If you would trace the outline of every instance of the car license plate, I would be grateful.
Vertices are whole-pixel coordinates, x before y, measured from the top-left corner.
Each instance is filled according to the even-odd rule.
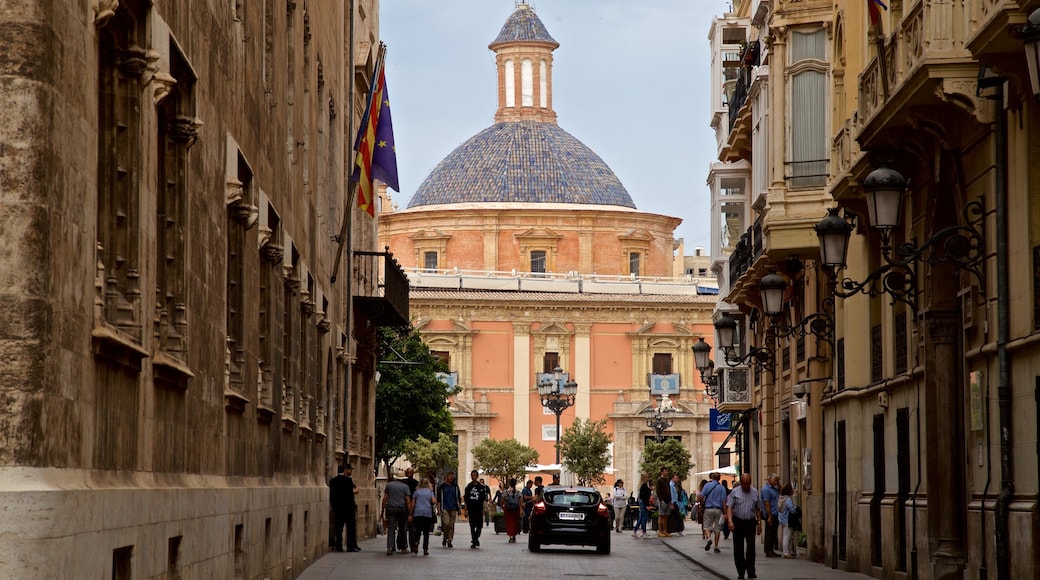
[[[584,513],[564,512],[559,513],[559,518],[563,520],[584,520]]]

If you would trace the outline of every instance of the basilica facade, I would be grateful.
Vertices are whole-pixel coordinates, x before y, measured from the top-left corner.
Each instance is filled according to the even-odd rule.
[[[388,245],[410,277],[410,316],[432,351],[447,363],[456,392],[451,402],[459,444],[459,471],[473,468],[470,450],[483,439],[515,439],[538,450],[540,464],[555,464],[556,415],[542,405],[537,388],[558,366],[577,387],[572,406],[562,412],[559,429],[564,430],[577,418],[605,419],[613,441],[610,482],[617,478],[636,483],[644,442],[660,434],[648,427],[647,417],[660,406],[674,406],[673,424],[659,435],[679,438],[687,445],[698,471],[716,466],[709,420],[711,401],[706,398],[690,349],[699,337],[710,335],[716,288],[707,273],[708,256],[683,257],[683,243],[672,236],[681,219],[639,211],[622,183],[598,155],[558,125],[553,105],[553,50],[559,46],[530,6],[520,2],[489,47],[495,54],[498,89],[494,124],[465,141],[441,161],[413,194],[405,210],[396,211],[386,202],[379,226],[380,245]]]

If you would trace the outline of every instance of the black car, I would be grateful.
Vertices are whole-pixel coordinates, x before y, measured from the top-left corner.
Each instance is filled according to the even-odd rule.
[[[598,553],[609,554],[611,537],[610,508],[604,503],[600,494],[594,487],[549,486],[544,489],[541,501],[534,505],[530,518],[529,551],[537,552],[546,544],[585,546],[595,546]]]

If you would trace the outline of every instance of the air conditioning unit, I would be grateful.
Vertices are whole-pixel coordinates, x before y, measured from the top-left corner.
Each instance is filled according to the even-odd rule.
[[[744,411],[753,407],[751,393],[749,369],[745,367],[724,367],[716,371],[719,377],[719,401],[716,406],[719,411],[725,412]]]

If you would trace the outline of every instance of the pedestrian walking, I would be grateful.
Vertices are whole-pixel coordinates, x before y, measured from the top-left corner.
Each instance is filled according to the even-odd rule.
[[[723,530],[723,539],[728,540],[730,539],[731,531],[727,518],[723,516],[723,522],[722,526]],[[730,492],[730,486],[728,480],[722,480],[721,484],[726,489],[727,499]]]
[[[521,490],[522,498],[521,504],[522,508],[522,533],[527,534],[529,531],[530,516],[533,510],[534,503],[533,498],[534,495],[533,490],[534,482],[529,479]]]
[[[429,556],[429,539],[430,529],[434,521],[435,508],[437,501],[428,478],[422,478],[418,483],[413,497],[411,514],[413,526],[417,535],[416,544],[418,544],[418,537],[422,539],[423,556]],[[418,553],[417,549],[412,552]]]
[[[387,556],[391,555],[396,551],[404,552],[408,549],[407,538],[407,524],[411,518],[410,514],[412,507],[412,498],[410,488],[403,480],[404,472],[398,472],[391,475],[384,490],[382,505],[383,517],[388,520],[387,541]]]
[[[792,546],[792,527],[790,526],[791,512],[796,508],[792,497],[794,492],[793,487],[788,483],[782,488],[780,497],[778,501],[779,505],[778,510],[778,519],[781,530],[781,554],[783,558],[795,558],[795,552]]]
[[[486,526],[490,524],[491,518],[492,506],[489,500],[485,505],[483,512],[483,525]],[[486,494],[487,498],[491,498],[492,489],[485,482],[484,477],[479,479],[480,484],[484,487]]]
[[[723,526],[723,513],[728,493],[727,489],[719,482],[721,475],[716,472],[709,475],[711,481],[705,484],[699,497],[704,509],[702,520],[702,526],[707,542],[704,547],[705,551],[711,550],[714,543],[714,553],[720,553],[720,537]],[[713,533],[714,539],[710,538]]]
[[[676,474],[672,476],[670,483],[670,491],[672,499],[671,514],[670,512],[668,530],[670,534],[684,535],[685,523],[686,503],[688,500],[688,496],[682,486],[679,476]]]
[[[442,534],[442,546],[452,548],[456,521],[458,513],[462,505],[462,493],[455,479],[455,473],[450,471],[445,476],[444,482],[438,486],[437,499],[437,505],[441,520]]]
[[[624,520],[628,504],[628,493],[624,486],[624,481],[618,478],[615,482],[611,497],[614,516],[614,527],[616,533],[621,533],[623,528]]]
[[[501,490],[499,497],[499,506],[503,509],[507,535],[509,543],[516,543],[516,537],[520,531],[521,508],[522,496],[520,491],[516,489],[517,480],[514,478],[510,478],[505,488]]]
[[[778,502],[780,494],[779,477],[774,473],[770,473],[765,480],[761,493],[761,498],[763,505],[763,511],[762,518],[765,522],[765,526],[763,542],[764,546],[764,553],[767,558],[771,558],[780,556],[776,553],[779,526],[778,517]]]
[[[356,523],[356,496],[360,491],[352,479],[352,466],[348,463],[340,466],[339,474],[329,480],[330,496],[330,507],[333,513],[334,521],[333,548],[338,552],[344,551],[342,535],[344,526],[346,529],[346,550],[350,552],[357,552],[362,551],[357,542]]]
[[[409,520],[407,527],[408,544],[412,553],[418,553],[418,539],[417,530],[414,521]],[[418,486],[419,482],[414,476],[414,470],[411,466],[405,469],[403,482],[407,484],[413,497]]]
[[[479,548],[480,544],[479,540],[483,525],[482,518],[488,503],[489,488],[482,481],[478,481],[478,471],[474,469],[471,473],[471,481],[464,490],[464,514],[469,522],[471,537],[471,549]]]
[[[669,469],[663,466],[660,471],[660,475],[656,483],[655,490],[657,500],[656,505],[658,512],[658,528],[657,533],[658,537],[670,537],[668,530],[668,521],[672,511],[671,480]]]
[[[641,477],[641,482],[638,494],[639,516],[636,524],[633,530],[633,538],[646,537],[646,527],[650,517],[650,513],[649,508],[653,491],[650,482],[650,476],[644,473]]]
[[[734,560],[739,579],[744,579],[746,572],[749,579],[757,578],[755,564],[755,536],[762,534],[762,523],[760,517],[763,512],[763,507],[759,491],[751,485],[751,477],[750,473],[743,473],[740,479],[740,484],[731,491],[727,500],[727,520],[733,534],[733,540]]]

